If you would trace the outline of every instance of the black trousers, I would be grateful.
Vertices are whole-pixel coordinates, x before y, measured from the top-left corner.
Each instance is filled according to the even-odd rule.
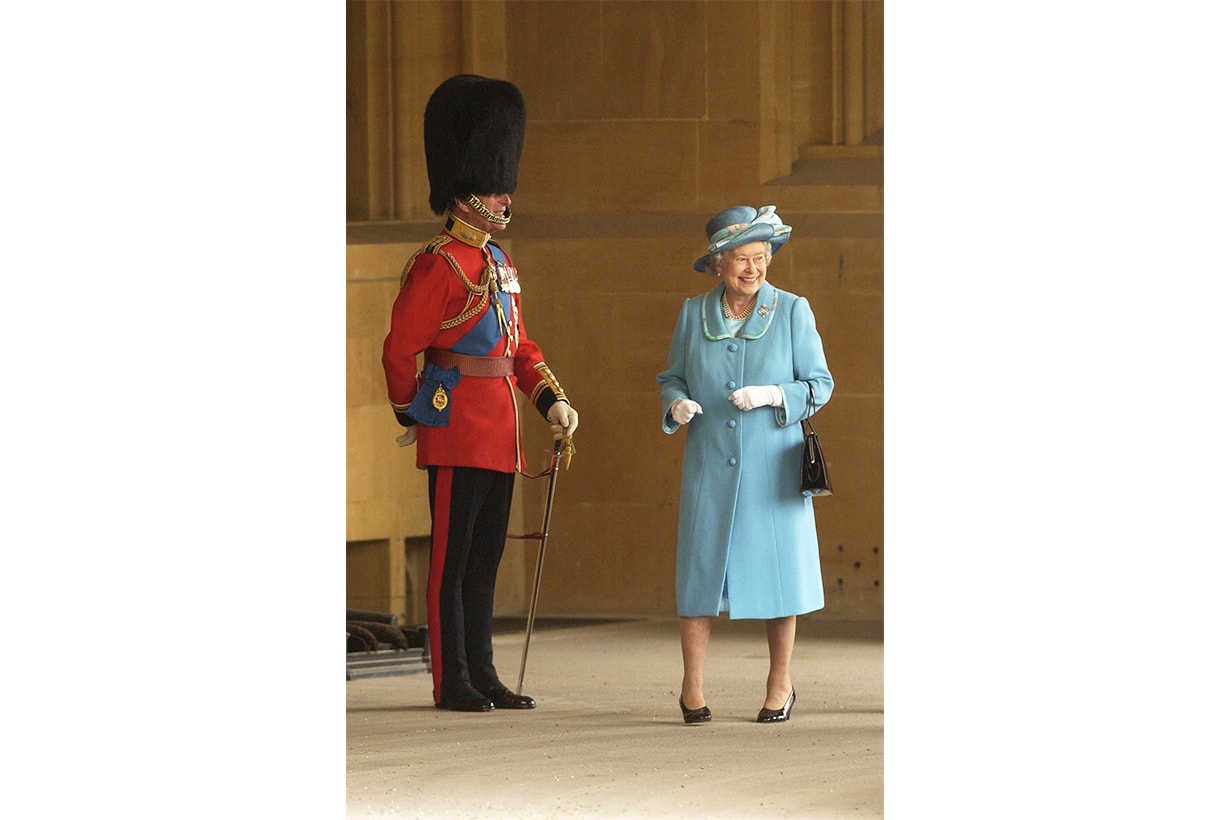
[[[429,497],[432,514],[432,527],[428,591],[428,622],[434,698],[437,703],[467,681],[482,692],[499,683],[493,661],[492,623],[497,572],[505,546],[515,474],[465,467],[428,467]]]

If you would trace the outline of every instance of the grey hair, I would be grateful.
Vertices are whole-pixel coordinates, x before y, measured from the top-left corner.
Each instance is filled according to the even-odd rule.
[[[728,251],[724,250],[715,252],[706,257],[704,264],[705,268],[705,273],[714,277],[719,277],[718,268]],[[771,262],[773,255],[772,246],[770,242],[766,240],[763,243],[766,256],[766,269]]]

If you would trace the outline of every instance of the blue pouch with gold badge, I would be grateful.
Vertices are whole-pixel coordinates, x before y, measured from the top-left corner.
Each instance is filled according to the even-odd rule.
[[[418,423],[432,427],[443,427],[449,425],[450,392],[460,380],[461,374],[457,367],[443,369],[429,363],[424,369],[420,385],[406,413]]]

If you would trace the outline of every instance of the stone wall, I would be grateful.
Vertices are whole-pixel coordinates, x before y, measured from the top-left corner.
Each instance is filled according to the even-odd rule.
[[[683,438],[661,433],[655,376],[664,366],[674,321],[682,301],[714,284],[690,268],[704,249],[704,224],[713,213],[732,204],[774,204],[795,233],[769,272],[774,284],[807,297],[815,310],[837,389],[817,418],[837,493],[815,501],[828,605],[822,617],[879,621],[883,615],[883,277],[882,84],[883,3],[813,2],[579,2],[350,2],[348,17],[347,465],[348,605],[422,620],[421,579],[428,522],[425,475],[413,468],[413,448],[398,449],[380,367],[380,348],[403,263],[440,225],[429,210],[421,137],[422,106],[438,82],[465,71],[509,78],[526,94],[529,120],[512,225],[499,237],[521,272],[527,326],[582,416],[573,468],[559,477],[539,615],[673,614],[675,532]],[[510,540],[497,591],[500,614],[524,613],[533,576],[535,542]],[[534,531],[541,523],[545,482],[520,480],[512,531]],[[527,406],[524,441],[545,467],[551,440],[547,427]]]

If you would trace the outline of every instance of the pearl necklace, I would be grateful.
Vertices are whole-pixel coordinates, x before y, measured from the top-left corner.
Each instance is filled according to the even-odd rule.
[[[727,319],[736,320],[745,320],[750,316],[756,304],[756,299],[752,298],[745,309],[738,315],[734,314],[727,299],[727,295],[724,291],[722,298],[722,306],[724,315]]]

